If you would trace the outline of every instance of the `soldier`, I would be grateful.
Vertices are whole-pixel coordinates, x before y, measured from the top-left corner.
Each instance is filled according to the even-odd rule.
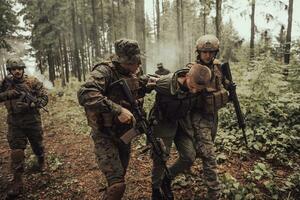
[[[163,67],[163,63],[158,63],[157,66],[158,70],[155,71],[155,74],[160,75],[167,75],[171,72],[169,70]]]
[[[8,132],[7,137],[9,145],[11,149],[11,167],[13,174],[13,178],[12,185],[8,193],[8,197],[14,197],[20,194],[23,188],[22,176],[24,169],[24,150],[26,149],[27,141],[29,140],[32,150],[37,157],[38,165],[38,169],[42,170],[44,166],[43,130],[42,129],[41,117],[39,109],[45,106],[48,102],[47,91],[43,88],[43,84],[35,78],[25,75],[24,72],[25,64],[19,57],[8,58],[6,66],[9,74],[0,84],[0,102],[4,102],[8,113],[7,121],[8,125]],[[31,95],[31,99],[27,97]]]
[[[207,199],[220,199],[220,185],[218,180],[217,171],[216,156],[214,142],[217,130],[218,115],[217,110],[224,106],[225,106],[228,101],[228,93],[226,89],[228,86],[228,80],[226,80],[222,74],[220,62],[216,58],[217,54],[219,51],[219,40],[213,35],[204,35],[197,40],[196,44],[197,58],[196,63],[191,63],[190,67],[199,64],[207,66],[211,70],[212,77],[204,92],[202,93],[201,98],[202,98],[201,103],[197,104],[198,107],[194,109],[191,114],[193,126],[195,130],[195,146],[197,155],[202,159],[204,176],[208,189]]]
[[[164,176],[165,172],[164,168],[158,157],[154,153],[153,158],[152,181],[152,200],[159,200],[165,198],[170,199],[174,198],[171,191],[171,180],[178,174],[191,167],[195,159],[196,155],[193,139],[194,135],[194,131],[191,124],[190,111],[198,102],[199,98],[199,93],[204,89],[211,78],[211,71],[205,66],[199,64],[195,64],[190,68],[185,68],[176,72],[172,75],[161,77],[156,83],[155,89],[157,93],[156,94],[155,103],[150,114],[150,120],[155,120],[156,122],[153,128],[153,135],[162,139],[166,148],[166,153],[169,153],[174,140],[179,156],[176,162],[169,168],[170,176]]]
[[[108,185],[102,199],[107,200],[118,200],[122,198],[125,191],[125,176],[130,156],[130,143],[126,144],[120,141],[120,136],[133,126],[134,118],[130,105],[116,81],[123,79],[127,82],[135,98],[142,108],[144,92],[144,87],[140,78],[141,70],[140,72],[141,56],[140,49],[136,41],[127,39],[115,40],[115,55],[112,56],[110,61],[100,63],[93,68],[88,81],[82,85],[78,92],[78,97],[80,105],[84,106],[88,122],[92,129],[91,134],[94,142],[95,152],[100,170],[105,175]]]

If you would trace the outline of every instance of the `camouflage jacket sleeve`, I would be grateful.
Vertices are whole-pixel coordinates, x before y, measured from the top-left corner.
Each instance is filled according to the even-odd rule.
[[[35,78],[34,82],[33,89],[36,95],[35,95],[37,99],[38,105],[36,106],[41,107],[45,107],[47,105],[48,101],[48,95],[47,91],[44,87],[42,82],[41,82],[37,79]]]
[[[120,105],[115,103],[109,99],[105,96],[105,93],[111,81],[112,73],[111,68],[110,70],[108,66],[102,65],[100,65],[94,69],[90,74],[90,76],[86,83],[83,84],[80,88],[77,94],[79,103],[82,107],[83,106],[88,109],[94,109],[101,113],[107,113],[112,112],[113,115],[119,115],[121,112],[121,107]]]

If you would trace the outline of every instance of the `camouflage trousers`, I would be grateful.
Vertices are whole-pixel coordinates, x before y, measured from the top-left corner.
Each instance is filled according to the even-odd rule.
[[[154,128],[154,132],[155,136],[162,139],[166,148],[167,155],[169,155],[172,145],[173,141],[174,141],[179,157],[173,165],[169,167],[171,178],[175,177],[179,174],[190,168],[195,160],[196,154],[192,137],[187,132],[186,127],[179,123],[163,123],[163,122]],[[154,153],[153,155],[152,181],[153,188],[159,188],[162,183],[162,179],[164,178],[165,170],[158,157]]]
[[[130,155],[130,151],[131,145],[122,144],[117,142],[113,139],[103,133],[97,132],[99,133],[92,133],[92,137],[94,142],[94,149],[99,167],[101,171],[104,175],[108,183],[108,187],[116,183],[125,182],[125,177],[126,171],[129,163]]]
[[[195,136],[194,134],[195,141],[195,145],[197,156],[202,159],[203,167],[204,178],[208,188],[208,193],[214,193],[218,197],[220,193],[220,184],[218,178],[217,172],[216,153],[216,149],[214,145],[214,140],[216,133],[217,120],[216,116],[210,115],[202,115],[197,113],[192,116],[193,120],[193,126],[195,129]]]
[[[8,127],[8,132],[7,137],[9,145],[12,150],[18,149],[22,149],[22,150],[26,149],[27,144],[29,140],[29,142],[33,151],[35,155],[39,157],[44,155],[43,137],[43,133],[42,126],[40,122],[37,123],[21,125],[15,125],[9,124]]]

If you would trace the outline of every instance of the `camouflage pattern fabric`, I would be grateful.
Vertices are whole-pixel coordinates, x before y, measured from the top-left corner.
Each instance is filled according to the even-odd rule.
[[[216,152],[215,154],[216,149],[214,145],[214,139],[216,132],[216,125],[215,120],[216,120],[214,115],[204,115],[198,112],[192,112],[192,123],[195,130],[194,135],[196,152],[198,157],[202,158],[204,178],[208,188],[208,193],[212,199],[218,198],[220,194],[220,186],[217,173]]]
[[[130,157],[130,144],[127,145],[119,143],[113,142],[115,141],[108,137],[103,137],[102,134],[97,133],[99,134],[92,134],[92,136],[94,143],[94,151],[96,155],[98,165],[104,175],[105,176],[109,186],[115,184],[115,183],[124,182],[125,180],[124,179],[125,175],[128,165]]]
[[[119,138],[120,134],[133,127],[129,125],[122,124],[115,120],[121,111],[121,106],[131,111],[131,108],[122,92],[121,88],[116,85],[112,86],[111,84],[122,78],[127,82],[135,99],[141,102],[144,95],[142,82],[140,81],[139,72],[131,73],[120,66],[120,63],[115,61],[109,61],[98,64],[94,67],[87,82],[82,85],[78,92],[78,98],[79,102],[85,109],[88,122],[92,129],[91,134],[94,142],[95,152],[100,169],[106,178],[109,186],[119,182],[124,182],[124,177],[126,173],[130,155],[130,144],[126,145],[120,143]]]
[[[171,177],[174,177],[185,170],[190,168],[194,161],[196,156],[193,140],[194,133],[189,112],[197,100],[197,95],[192,94],[187,91],[183,91],[177,83],[177,76],[184,76],[188,71],[188,69],[184,69],[167,76],[160,78],[156,83],[156,97],[155,106],[152,110],[152,115],[149,119],[153,118],[158,122],[153,128],[153,132],[156,137],[162,138],[166,147],[167,153],[169,153],[173,142],[174,141],[176,147],[179,155],[179,157],[175,163],[169,168]],[[161,184],[165,172],[157,157],[153,155],[152,184],[154,188],[159,188]]]
[[[19,98],[13,99],[0,99],[0,101],[4,101],[6,107],[8,112],[7,120],[8,124],[8,131],[7,138],[11,149],[25,149],[27,144],[28,139],[34,152],[37,156],[42,156],[44,153],[44,148],[42,143],[43,139],[42,135],[43,135],[41,120],[41,116],[39,112],[39,108],[44,106],[48,103],[48,99],[47,92],[43,86],[43,84],[35,78],[24,75],[23,79],[16,80],[11,77],[6,77],[11,80],[5,79],[1,84],[0,89],[0,93],[4,93],[8,90],[14,89],[17,85],[21,88],[25,88],[29,93],[37,99],[39,103],[33,107],[29,107],[29,102],[24,102],[24,99]],[[22,103],[22,107],[18,106],[18,103]]]

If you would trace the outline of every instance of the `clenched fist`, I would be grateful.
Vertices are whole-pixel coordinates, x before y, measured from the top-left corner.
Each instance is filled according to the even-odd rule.
[[[118,120],[122,123],[130,124],[134,119],[134,117],[132,113],[127,109],[122,107],[121,110],[121,112],[118,116]]]

